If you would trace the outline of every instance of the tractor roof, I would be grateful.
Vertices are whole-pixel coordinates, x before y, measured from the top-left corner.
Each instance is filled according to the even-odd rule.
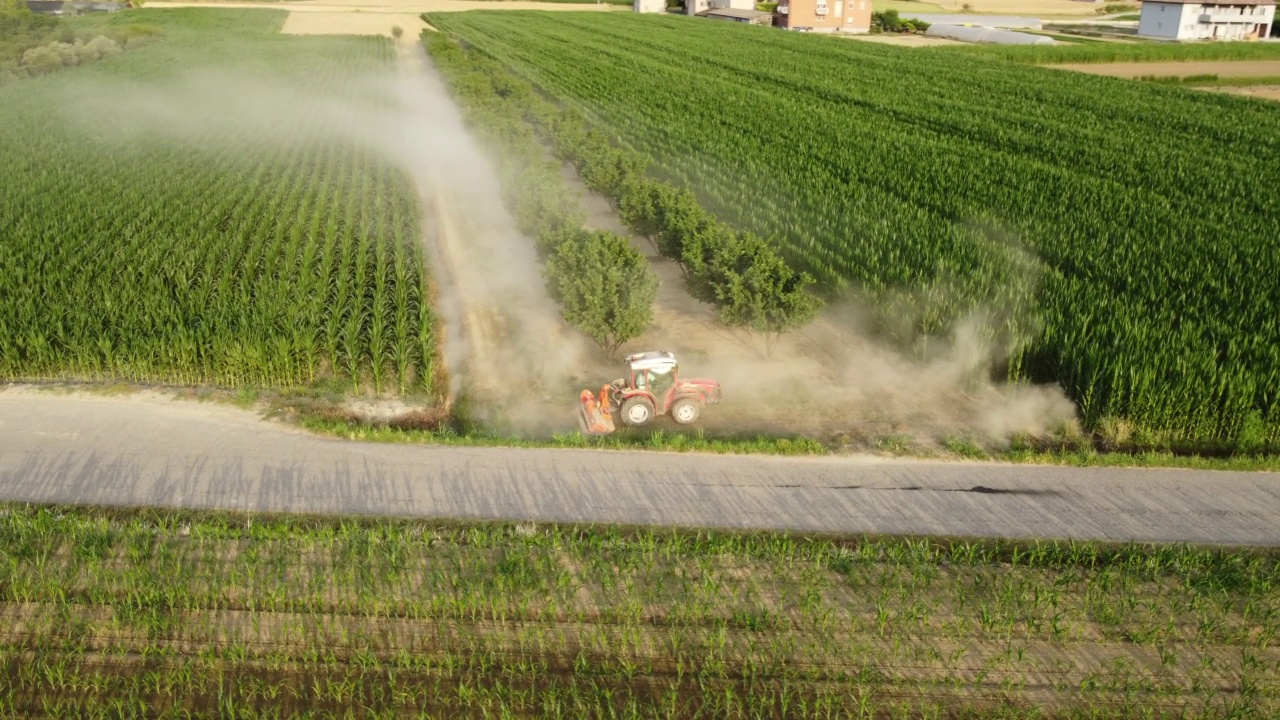
[[[639,370],[669,367],[675,365],[677,361],[673,353],[662,351],[651,351],[642,353],[633,354],[626,357],[626,361],[632,370]]]

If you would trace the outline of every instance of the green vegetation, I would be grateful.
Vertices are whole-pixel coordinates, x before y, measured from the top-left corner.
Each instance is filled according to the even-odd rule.
[[[554,298],[563,305],[566,320],[592,338],[606,355],[612,357],[623,343],[641,335],[652,321],[652,305],[656,297],[659,281],[642,255],[632,247],[626,238],[606,231],[594,232],[580,231],[571,234],[558,245],[546,262],[546,276]]]
[[[894,9],[872,12],[871,27],[871,33],[915,33],[927,31],[931,23],[916,19],[904,19],[899,16],[898,10]]]
[[[968,54],[999,58],[1019,63],[1042,65],[1082,63],[1234,61],[1261,60],[1280,60],[1280,43],[1208,42],[1193,43],[1145,42],[1094,42],[1077,44],[1041,46],[1005,46],[987,45],[955,46],[936,50],[945,53]]]
[[[1120,3],[1109,3],[1098,9],[1096,12],[1101,15],[1111,15],[1135,11],[1140,9],[1140,5],[1136,4]]]
[[[547,447],[568,449],[643,450],[724,454],[760,454],[794,456],[827,454],[831,451],[827,445],[811,438],[764,435],[709,436],[700,428],[691,433],[670,431],[658,428],[627,428],[606,436],[585,435],[577,431],[554,435],[548,440],[506,435],[469,425],[465,418],[456,425],[439,423],[434,417],[423,418],[423,423],[412,417],[376,426],[353,418],[345,411],[291,406],[290,410],[296,413],[299,424],[309,430],[345,439],[364,442],[445,444],[458,446]]]
[[[165,39],[106,62],[0,88],[0,157],[0,282],[7,300],[0,304],[0,380],[57,379],[274,387],[302,385],[339,377],[353,390],[433,392],[437,384],[433,325],[420,253],[419,210],[408,179],[365,143],[333,135],[333,120],[319,111],[327,101],[356,100],[371,74],[389,68],[395,52],[385,39],[279,36],[282,11],[138,10],[94,20],[106,29],[146,24],[162,29]],[[235,86],[272,83],[254,98],[288,88],[294,99],[287,110],[268,111],[273,128],[263,136],[234,108],[207,108],[200,117],[169,100],[178,119],[166,125],[141,111],[102,112],[110,96],[138,93],[151,104],[146,87],[184,88],[183,69],[234,79]]]
[[[471,446],[581,448],[613,450],[648,450],[668,452],[699,452],[723,454],[820,455],[853,451],[887,453],[895,456],[946,460],[971,459],[1018,463],[1094,467],[1155,467],[1229,471],[1280,471],[1280,454],[1243,454],[1218,457],[1179,453],[1131,444],[1120,447],[1108,446],[1096,437],[1055,433],[1040,439],[1016,437],[1007,449],[989,450],[964,437],[945,437],[941,448],[924,447],[908,435],[891,435],[878,438],[865,447],[839,442],[825,443],[811,438],[754,435],[710,436],[700,430],[694,434],[652,429],[630,429],[607,436],[589,436],[576,432],[557,435],[548,440],[513,437],[465,426],[460,430],[433,417],[413,418],[375,426],[346,416],[342,411],[289,407],[302,426],[312,431],[361,442],[423,443]]]
[[[587,254],[576,253],[570,262],[555,262],[556,252],[612,236],[584,234],[580,227],[583,215],[580,205],[568,195],[556,162],[546,156],[543,143],[550,144],[559,158],[574,164],[587,187],[616,203],[621,219],[638,234],[652,238],[661,254],[680,263],[692,295],[717,307],[724,322],[763,334],[767,349],[781,333],[812,320],[821,304],[807,289],[813,278],[791,269],[768,243],[752,233],[736,231],[707,213],[691,193],[646,176],[647,156],[612,144],[603,133],[590,129],[579,114],[556,106],[493,60],[464,50],[458,42],[442,34],[427,34],[423,39],[437,68],[442,72],[473,123],[500,154],[507,203],[525,232],[536,237],[539,249],[548,256],[551,289],[565,304],[565,319],[594,339],[608,352],[643,331],[655,292],[610,287],[613,278],[634,277],[636,289],[649,288],[647,263],[623,242],[612,242],[612,253],[591,252],[591,263],[609,262],[598,267],[596,277],[574,278],[566,273],[584,270]]]
[[[651,155],[653,176],[692,188],[707,209],[738,227],[772,238],[794,264],[813,273],[831,291],[846,288],[870,303],[884,333],[918,349],[960,324],[977,325],[988,345],[1009,352],[1009,378],[1059,382],[1076,401],[1090,429],[1107,417],[1122,418],[1165,443],[1264,452],[1280,443],[1280,318],[1274,311],[1280,276],[1270,271],[1277,246],[1280,196],[1256,190],[1280,184],[1280,168],[1266,159],[1280,137],[1280,115],[1256,101],[1003,63],[943,50],[911,50],[666,17],[459,13],[430,15],[429,22],[507,66],[624,146]],[[1151,144],[1152,131],[1169,141]]]
[[[57,17],[32,13],[26,9],[25,2],[0,2],[0,85],[25,78],[39,76],[57,70],[87,64],[117,55],[125,49],[133,49],[149,42],[156,33],[156,28],[139,25],[117,26],[105,31],[94,31],[94,24],[67,22]]]
[[[1184,76],[1139,76],[1137,80],[1156,83],[1191,86],[1196,87],[1243,87],[1264,85],[1280,85],[1280,76],[1256,76],[1224,77],[1214,74],[1199,74]]]
[[[1280,712],[1275,636],[1280,627],[1280,572],[1277,553],[1154,546],[1106,546],[1074,542],[966,542],[505,525],[311,519],[162,511],[104,511],[8,506],[0,514],[0,609],[7,621],[0,642],[0,713],[85,718],[134,716],[343,717],[354,707],[375,717],[638,717],[1261,718]]]
[[[606,355],[612,355],[622,343],[640,335],[652,320],[652,306],[659,283],[643,255],[622,238],[611,233],[588,232],[583,226],[586,216],[577,198],[572,196],[560,173],[559,163],[548,157],[540,140],[524,122],[525,102],[532,90],[525,84],[470,63],[461,47],[427,33],[427,48],[471,125],[495,154],[506,205],[523,233],[533,237],[545,264],[543,273],[552,296],[561,304],[564,320],[595,341]],[[590,179],[600,182],[617,182],[621,168],[616,161]]]

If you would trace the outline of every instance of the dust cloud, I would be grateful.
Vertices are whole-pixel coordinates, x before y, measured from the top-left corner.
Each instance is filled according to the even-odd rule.
[[[633,237],[633,245],[647,256],[662,281],[651,330],[623,348],[624,353],[657,349],[673,351],[681,361],[682,376],[712,378],[722,383],[724,402],[705,411],[699,423],[719,433],[789,433],[848,440],[852,446],[872,446],[886,436],[907,437],[913,444],[929,446],[948,436],[998,447],[1017,434],[1041,435],[1076,419],[1075,407],[1058,386],[1002,383],[992,379],[992,370],[1007,361],[1008,351],[998,334],[990,331],[1019,308],[991,306],[974,310],[921,351],[919,337],[891,346],[864,303],[850,297],[827,307],[813,323],[780,338],[767,356],[763,337],[719,324],[714,308],[689,297],[677,265],[661,257],[649,241]],[[592,227],[627,233],[603,197],[592,194],[566,171],[566,178],[585,198]],[[1011,247],[1010,262],[1024,291],[1016,302],[1030,302],[1040,269],[1034,259]],[[903,294],[902,305],[911,306],[910,294]]]
[[[351,143],[373,150],[402,169],[413,183],[423,209],[424,248],[435,287],[435,309],[444,326],[439,346],[450,377],[449,400],[475,420],[513,432],[533,433],[548,427],[573,427],[574,374],[587,348],[582,337],[569,331],[546,291],[533,243],[521,235],[503,206],[501,187],[490,163],[468,132],[419,43],[406,39],[397,46],[399,63],[385,73],[288,83],[262,70],[242,66],[189,68],[146,81],[68,84],[62,99],[61,118],[101,141],[129,148],[141,140],[161,139],[217,153],[257,153],[269,149],[304,150],[325,143]]]
[[[107,143],[161,138],[222,153],[252,153],[274,148],[307,148],[323,142],[347,142],[371,149],[403,169],[413,183],[423,208],[424,249],[436,288],[435,308],[445,328],[439,345],[450,376],[450,401],[457,400],[464,414],[500,431],[536,436],[572,429],[578,389],[596,389],[624,372],[616,360],[605,360],[585,338],[567,327],[545,289],[533,243],[521,235],[503,206],[501,189],[491,163],[471,136],[417,41],[398,44],[399,65],[380,74],[338,80],[340,88],[316,81],[303,85],[287,83],[262,70],[215,68],[186,69],[148,81],[67,83],[61,116]],[[927,441],[955,433],[995,444],[1021,432],[1037,434],[1074,419],[1074,406],[1057,387],[1006,385],[990,381],[989,370],[1001,353],[982,339],[983,317],[975,315],[951,330],[949,343],[920,360],[877,341],[864,312],[853,303],[826,310],[815,323],[783,337],[767,359],[760,339],[717,323],[713,309],[688,297],[676,265],[658,257],[646,241],[634,239],[663,281],[651,330],[622,349],[626,352],[661,349],[678,353],[683,375],[716,378],[723,386],[725,402],[706,411],[700,423],[714,433],[780,432],[871,439],[893,433]],[[607,203],[567,175],[583,197],[593,225],[626,233]]]

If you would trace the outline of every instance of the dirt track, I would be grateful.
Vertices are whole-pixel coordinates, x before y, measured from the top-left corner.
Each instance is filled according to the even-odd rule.
[[[1280,544],[1280,474],[1005,466],[992,464],[889,461],[860,457],[801,459],[542,449],[474,448],[365,444],[315,437],[229,407],[144,396],[66,396],[17,388],[0,392],[0,501],[172,506],[287,512],[792,529],[816,531],[982,536],[1132,539],[1243,544]]]
[[[1224,86],[1206,87],[1205,90],[1245,96],[1263,99],[1280,101],[1280,85],[1262,85],[1258,86]]]

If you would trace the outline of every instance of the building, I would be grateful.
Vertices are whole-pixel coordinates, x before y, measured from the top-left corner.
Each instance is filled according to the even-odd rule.
[[[748,10],[733,8],[725,8],[723,9],[712,9],[704,12],[703,16],[709,19],[735,22],[766,26],[771,26],[773,22],[773,14],[754,10]]]
[[[1269,37],[1274,21],[1276,0],[1233,0],[1228,3],[1203,2],[1190,0],[1148,0],[1142,4],[1138,35],[1142,37],[1175,40],[1245,40]]]
[[[724,10],[728,9],[743,10],[755,10],[755,0],[685,0],[685,14],[703,16],[710,10]]]
[[[665,13],[667,9],[666,0],[633,0],[633,11],[640,13]]]
[[[119,12],[125,8],[127,4],[120,2],[93,2],[85,0],[79,0],[68,2],[60,0],[27,0],[26,5],[32,13],[59,15],[75,15],[104,12],[109,13]]]
[[[798,31],[866,33],[870,31],[872,4],[871,0],[780,0],[776,12],[775,25],[782,28]]]

